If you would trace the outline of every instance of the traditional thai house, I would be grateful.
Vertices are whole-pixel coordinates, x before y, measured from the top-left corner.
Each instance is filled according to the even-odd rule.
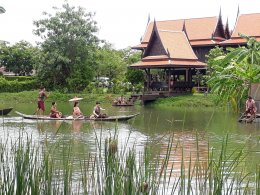
[[[223,25],[221,14],[221,10],[219,16],[220,17],[208,17],[202,18],[182,19],[176,20],[160,21],[156,21],[157,28],[160,30],[179,31],[183,31],[186,35],[194,52],[200,61],[205,62],[205,55],[209,53],[209,50],[213,48],[221,42],[225,40],[229,34],[229,32],[225,32]],[[145,51],[151,36],[153,27],[155,22],[150,22],[147,26],[144,36],[139,45],[133,47],[131,48]]]
[[[164,30],[159,30],[155,21],[153,24],[153,28],[149,37],[149,40],[144,50],[142,60],[130,66],[132,68],[137,68],[145,70],[146,74],[146,81],[144,85],[144,93],[142,99],[144,103],[148,101],[156,99],[158,97],[166,97],[178,94],[190,93],[194,83],[191,76],[195,74],[195,68],[206,68],[206,64],[198,60],[198,57],[196,56],[184,31]],[[151,71],[156,69],[160,69],[160,75],[158,72],[155,74],[151,73]]]
[[[227,21],[224,28],[220,10],[219,17],[211,17],[173,20],[150,22],[147,26],[146,30],[140,44],[131,48],[143,51],[142,52],[142,58],[140,62],[128,66],[131,68],[137,68],[145,70],[146,76],[145,88],[144,90],[143,97],[144,103],[153,94],[151,99],[155,99],[157,97],[173,96],[179,94],[179,92],[189,93],[194,85],[194,75],[196,74],[196,70],[205,71],[207,66],[205,63],[206,61],[206,56],[212,48],[217,46],[230,47],[236,47],[246,45],[246,39],[240,37],[240,33],[249,36],[253,36],[260,42],[260,13],[250,14],[242,14],[240,15],[238,11],[235,27],[231,35]],[[150,73],[155,69],[160,69],[164,74],[163,79],[158,80],[152,76],[154,73]]]

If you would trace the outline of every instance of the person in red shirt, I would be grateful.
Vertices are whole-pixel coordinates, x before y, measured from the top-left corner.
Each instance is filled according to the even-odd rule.
[[[48,96],[47,95],[45,91],[45,88],[43,87],[41,87],[39,92],[38,95],[37,110],[37,115],[38,115],[40,110],[42,110],[42,115],[44,115],[45,108],[44,101]]]
[[[53,118],[61,118],[62,117],[62,113],[58,111],[56,102],[52,102],[51,110],[50,113],[50,117]]]

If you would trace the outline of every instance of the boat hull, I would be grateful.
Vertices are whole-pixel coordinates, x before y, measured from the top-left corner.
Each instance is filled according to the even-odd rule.
[[[12,110],[14,108],[6,108],[8,109],[4,109],[0,110],[0,115],[5,115],[9,114]]]
[[[126,121],[132,118],[133,118],[139,114],[128,115],[116,116],[110,116],[106,118],[94,118],[94,119],[87,117],[78,118],[74,118],[70,116],[61,118],[52,118],[48,116],[43,116],[31,115],[27,115],[16,111],[16,115],[17,114],[25,119],[38,120],[49,120],[70,121],[76,120],[85,121]]]

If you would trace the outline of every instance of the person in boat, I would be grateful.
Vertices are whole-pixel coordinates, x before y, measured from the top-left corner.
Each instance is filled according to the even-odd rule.
[[[93,110],[93,113],[90,117],[91,119],[96,118],[105,118],[108,116],[105,114],[100,112],[106,109],[101,108],[100,103],[101,102],[96,102],[96,105]]]
[[[51,110],[50,113],[50,117],[53,118],[61,118],[62,117],[62,113],[58,111],[56,102],[52,102]]]
[[[79,103],[77,100],[74,104],[73,111],[73,117],[76,118],[80,118],[84,117],[84,116],[79,107]]]
[[[246,109],[245,114],[247,117],[249,113],[251,115],[249,116],[255,118],[257,110],[257,108],[255,104],[255,102],[251,96],[248,96],[248,98],[246,102]]]
[[[48,99],[47,93],[46,95],[45,87],[41,86],[43,87],[40,87],[40,90],[38,94],[37,110],[37,112],[36,110],[37,114],[38,116],[41,109],[42,111],[42,115],[44,115],[45,108],[44,101],[47,97]]]

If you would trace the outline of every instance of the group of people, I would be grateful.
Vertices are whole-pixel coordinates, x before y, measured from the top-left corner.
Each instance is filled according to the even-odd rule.
[[[114,98],[113,104],[116,105],[123,105],[132,104],[133,102],[128,101],[125,97],[121,96],[122,97],[119,97],[115,99]]]
[[[45,106],[44,101],[47,97],[48,99],[48,95],[47,95],[44,87],[41,87],[38,95],[37,110],[36,112],[38,116],[40,114],[44,115],[45,110]],[[100,112],[106,109],[101,108],[100,102],[96,102],[96,104],[90,117],[91,119],[98,118],[103,118],[107,117],[107,115]],[[52,103],[49,116],[52,118],[62,118],[63,116],[62,112],[58,111],[57,104],[56,102],[52,102]],[[73,110],[72,114],[73,118],[83,118],[84,116],[79,107],[79,102],[77,101],[74,102]]]

